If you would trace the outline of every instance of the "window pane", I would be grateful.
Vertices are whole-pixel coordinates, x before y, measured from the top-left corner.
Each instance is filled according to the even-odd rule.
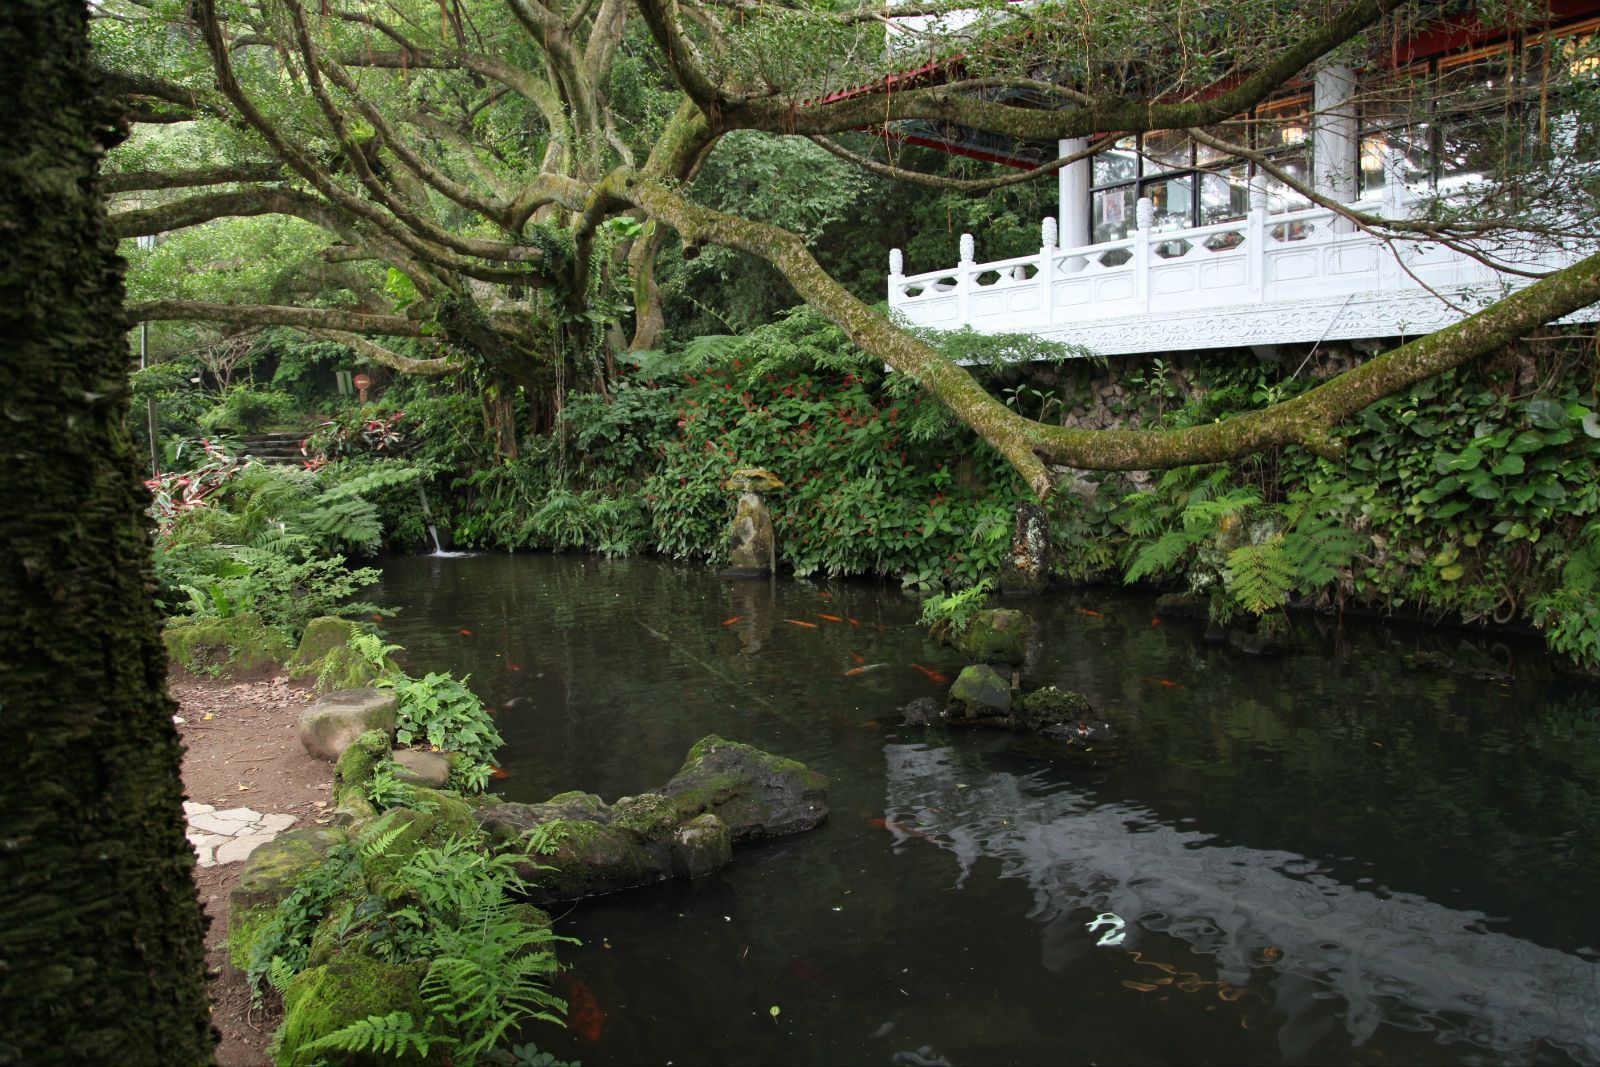
[[[1255,135],[1257,148],[1272,151],[1299,149],[1309,144],[1310,130],[1308,112],[1308,99],[1304,96],[1286,100],[1276,101],[1258,108]]]
[[[1119,139],[1110,147],[1093,157],[1092,184],[1096,186],[1109,185],[1132,180],[1138,175],[1137,139],[1130,136]]]
[[[1092,203],[1092,242],[1099,243],[1121,239],[1127,236],[1133,225],[1134,186],[1126,186],[1094,192]]]
[[[1432,153],[1429,143],[1429,128],[1426,124],[1367,132],[1362,136],[1360,154],[1360,195],[1365,198],[1380,195],[1388,182],[1384,161],[1388,152],[1400,153],[1405,182],[1409,185],[1420,186],[1429,182],[1432,170]]]
[[[1150,199],[1154,207],[1154,229],[1162,231],[1186,228],[1194,226],[1194,193],[1195,175],[1188,174],[1161,181],[1144,183],[1142,195]]]
[[[1269,175],[1266,180],[1269,213],[1278,213],[1310,207],[1310,202],[1297,191]],[[1309,165],[1304,155],[1277,157],[1272,162],[1280,169],[1291,175],[1302,185],[1310,185]]]
[[[1248,168],[1243,164],[1237,164],[1226,169],[1202,174],[1200,189],[1200,223],[1204,225],[1244,218],[1249,209]]]
[[[1190,139],[1181,131],[1155,131],[1145,134],[1143,143],[1146,174],[1190,168],[1192,164],[1192,151]]]

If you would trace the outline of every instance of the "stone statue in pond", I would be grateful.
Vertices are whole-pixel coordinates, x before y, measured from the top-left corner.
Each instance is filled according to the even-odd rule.
[[[750,578],[767,576],[775,571],[776,551],[775,533],[770,515],[761,495],[763,491],[782,489],[784,483],[769,471],[761,468],[743,468],[733,472],[725,484],[726,488],[740,493],[734,517],[729,529],[729,566],[719,573],[722,578]]]

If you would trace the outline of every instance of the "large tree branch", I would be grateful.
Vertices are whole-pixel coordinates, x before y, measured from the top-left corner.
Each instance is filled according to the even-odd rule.
[[[125,310],[125,321],[130,325],[146,321],[203,321],[242,326],[289,326],[307,329],[338,330],[393,337],[425,337],[424,324],[399,316],[338,309],[321,309],[276,305],[242,305],[183,300],[158,300],[129,306]]]
[[[233,164],[199,169],[172,171],[131,171],[103,174],[101,181],[102,189],[109,194],[137,191],[199,187],[222,184],[275,181],[282,178],[284,171],[281,162]]]
[[[462,368],[446,358],[416,359],[398,354],[356,334],[338,330],[322,329],[307,329],[307,333],[329,340],[344,344],[377,363],[405,374],[428,377],[437,377],[457,372]]]

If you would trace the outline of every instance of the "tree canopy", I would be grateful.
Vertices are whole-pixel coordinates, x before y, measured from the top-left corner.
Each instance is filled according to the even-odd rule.
[[[1001,452],[1041,497],[1052,491],[1056,468],[1144,469],[1223,459],[1281,443],[1332,453],[1331,427],[1375,399],[1479,355],[1600,298],[1600,258],[1592,255],[1453,326],[1384,354],[1298,398],[1214,425],[1167,431],[1082,430],[1036,423],[1003,406],[940,349],[896,325],[819,262],[815,231],[849,211],[849,181],[890,180],[978,198],[1015,183],[1053,179],[1057,138],[1092,137],[1086,153],[1105,148],[1108,134],[1178,129],[1273,169],[1249,144],[1252,111],[1326,61],[1398,67],[1407,44],[1452,17],[1456,6],[1407,0],[1199,0],[1174,4],[952,2],[895,6],[893,15],[931,18],[895,27],[879,7],[716,0],[323,0],[106,0],[95,30],[104,75],[139,130],[114,156],[115,232],[124,237],[173,231],[224,218],[239,220],[204,255],[244,266],[222,278],[191,274],[174,248],[129,309],[129,320],[291,326],[411,374],[471,373],[496,396],[520,386],[547,415],[573,386],[606,387],[618,349],[657,346],[665,322],[657,268],[666,247],[688,262],[711,248],[732,249],[769,265],[804,299],[896,370],[914,376]],[[1294,172],[1272,176],[1390,241],[1432,240],[1503,261],[1517,240],[1571,241],[1594,232],[1584,116],[1596,110],[1592,57],[1546,47],[1535,65],[1465,85],[1390,76],[1364,91],[1403,122],[1436,122],[1445,93],[1452,113],[1479,117],[1472,135],[1493,158],[1475,185],[1407,220],[1372,218],[1327,200]],[[1048,145],[1036,169],[960,176],[919,165],[895,138],[905,120]],[[816,164],[813,144],[823,146],[862,175],[810,188],[805,211],[736,180],[772,161]],[[1546,4],[1479,4],[1478,19],[1514,29],[1548,22]]]

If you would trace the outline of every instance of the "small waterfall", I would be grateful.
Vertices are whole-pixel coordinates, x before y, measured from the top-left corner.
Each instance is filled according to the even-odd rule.
[[[455,552],[448,552],[443,550],[425,490],[421,480],[417,482],[418,495],[425,521],[433,546],[434,551],[430,554],[436,557],[455,557],[469,555],[469,553]]]

